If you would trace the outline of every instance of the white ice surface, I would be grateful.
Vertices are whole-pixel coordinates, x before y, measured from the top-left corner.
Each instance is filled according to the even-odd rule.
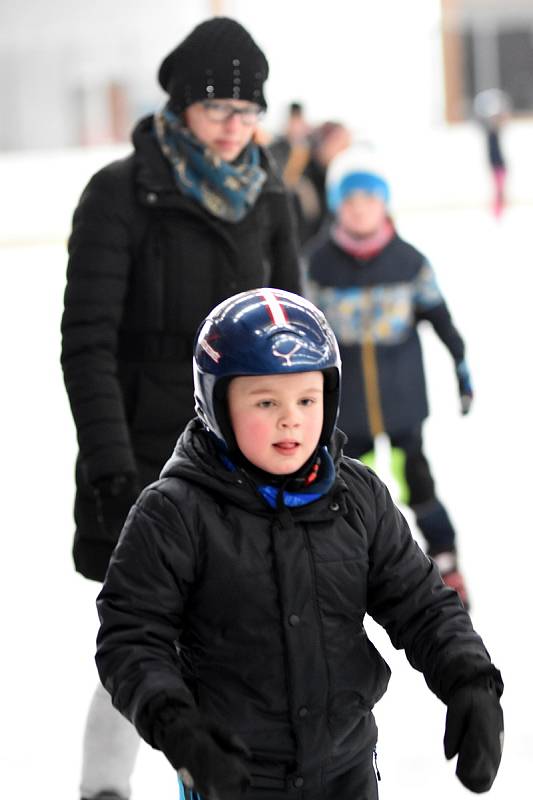
[[[455,319],[466,339],[477,398],[470,418],[460,418],[451,359],[430,329],[423,336],[432,412],[426,427],[427,447],[441,496],[457,526],[463,567],[473,600],[473,621],[505,679],[506,744],[501,770],[490,796],[494,800],[532,797],[530,777],[533,746],[531,614],[532,580],[531,371],[532,237],[533,207],[520,205],[496,223],[484,209],[399,214],[399,230],[432,258]],[[2,291],[0,298],[2,385],[1,397],[2,531],[0,597],[2,617],[0,760],[0,797],[6,800],[77,800],[83,720],[96,679],[93,656],[97,623],[94,604],[97,587],[74,573],[71,561],[73,474],[75,436],[59,366],[59,332],[65,264],[64,243],[0,247]],[[454,765],[445,761],[442,748],[445,708],[428,690],[423,680],[391,646],[384,632],[369,621],[368,632],[394,671],[388,692],[375,711],[380,731],[378,755],[381,800],[450,800],[470,796],[454,777]],[[176,800],[174,773],[160,754],[143,745],[133,782],[133,800]]]

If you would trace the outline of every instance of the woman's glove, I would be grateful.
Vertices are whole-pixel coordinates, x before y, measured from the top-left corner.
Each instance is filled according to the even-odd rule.
[[[100,478],[91,485],[86,481],[83,469],[78,466],[79,473],[78,490],[75,501],[74,514],[76,522],[76,530],[73,547],[73,555],[76,569],[87,578],[98,581],[104,580],[109,561],[131,506],[135,503],[140,490],[138,481],[135,475],[121,474]]]
[[[460,688],[453,692],[448,703],[444,741],[445,758],[450,759],[458,754],[456,774],[463,785],[473,792],[480,793],[487,791],[491,788],[498,770],[502,754],[504,729],[503,714],[494,680],[488,676],[483,676]]]
[[[233,800],[249,784],[250,776],[244,762],[245,758],[250,758],[249,750],[239,737],[227,731],[197,711],[181,712],[173,722],[156,725],[154,729],[154,743],[165,755],[175,769],[189,774],[196,790],[204,800]]]
[[[468,366],[464,359],[456,365],[456,371],[460,400],[461,413],[465,415],[469,413],[473,400],[473,391],[470,373]]]
[[[105,537],[114,547],[130,509],[134,504],[139,494],[141,488],[136,475],[119,474],[99,479],[93,485],[93,489],[96,507],[97,520]]]

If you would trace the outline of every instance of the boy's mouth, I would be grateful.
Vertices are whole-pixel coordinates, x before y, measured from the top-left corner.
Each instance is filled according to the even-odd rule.
[[[294,453],[299,447],[300,443],[293,440],[286,440],[274,443],[273,446],[279,453],[286,455],[290,455]]]

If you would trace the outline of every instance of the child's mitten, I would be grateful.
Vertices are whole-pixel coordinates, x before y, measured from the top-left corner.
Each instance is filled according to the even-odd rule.
[[[177,771],[185,770],[191,776],[195,790],[202,796],[214,800],[231,800],[249,785],[250,777],[243,759],[251,757],[249,750],[239,737],[227,731],[204,715],[196,711],[184,711],[171,723],[156,727],[154,733],[155,744],[164,754]]]
[[[489,676],[482,676],[452,692],[448,705],[444,741],[445,757],[450,759],[457,754],[456,775],[466,788],[478,794],[489,790],[496,776],[502,755],[504,726],[503,721],[503,713],[494,679]]]

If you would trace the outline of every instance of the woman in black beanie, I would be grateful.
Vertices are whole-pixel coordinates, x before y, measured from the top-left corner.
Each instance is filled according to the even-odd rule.
[[[253,141],[257,123],[267,104],[262,89],[268,74],[268,61],[247,31],[234,20],[217,16],[198,25],[162,62],[158,79],[170,98],[162,111],[139,121],[133,132],[133,154],[95,173],[84,191],[73,217],[62,328],[62,366],[79,442],[76,477],[74,560],[77,571],[92,580],[101,581],[127,513],[141,487],[157,478],[186,422],[194,415],[191,364],[192,345],[197,326],[211,308],[230,295],[259,286],[270,286],[299,293],[301,289],[294,229],[287,196],[265,152]],[[93,698],[85,731],[81,795],[89,800],[127,800],[139,739],[132,726],[112,707],[106,690],[99,686]]]

